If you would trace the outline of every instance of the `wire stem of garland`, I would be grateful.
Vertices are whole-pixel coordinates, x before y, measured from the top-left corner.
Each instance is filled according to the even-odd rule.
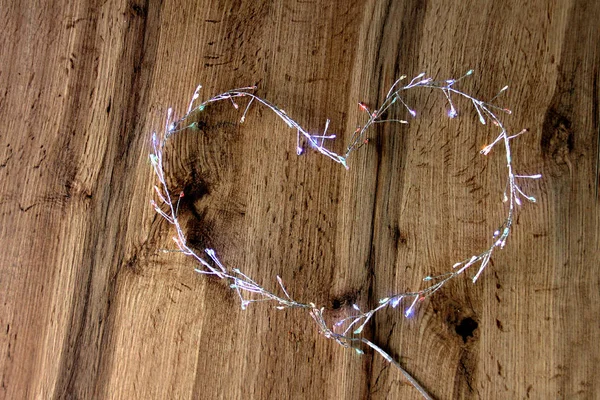
[[[524,133],[526,129],[510,136],[496,113],[500,112],[510,114],[510,110],[490,104],[509,87],[502,88],[489,102],[481,101],[456,88],[457,83],[474,72],[470,70],[458,79],[435,81],[421,73],[404,86],[400,84],[406,77],[402,76],[392,85],[379,109],[372,111],[363,103],[359,103],[359,107],[367,116],[367,121],[354,132],[344,154],[339,155],[324,146],[326,140],[335,139],[335,135],[327,134],[329,119],[320,135],[311,134],[279,108],[268,101],[253,94],[256,87],[245,87],[231,90],[213,97],[194,107],[201,85],[196,88],[185,116],[174,122],[172,110],[168,110],[165,128],[162,136],[152,133],[153,153],[149,156],[160,186],[154,186],[159,202],[151,200],[152,208],[175,228],[176,234],[173,239],[181,252],[195,259],[199,264],[195,271],[201,274],[212,275],[227,281],[231,289],[235,291],[240,299],[242,309],[255,302],[272,302],[277,309],[297,308],[307,310],[324,336],[334,340],[343,347],[350,347],[360,354],[364,352],[355,344],[364,343],[401,371],[408,381],[427,399],[431,398],[425,390],[401,365],[382,349],[364,337],[357,337],[376,312],[385,308],[403,305],[405,318],[413,314],[418,303],[440,289],[448,282],[477,264],[479,270],[471,277],[474,284],[490,262],[493,252],[504,247],[512,228],[516,206],[522,205],[522,199],[535,203],[535,198],[526,194],[516,182],[523,179],[541,179],[541,174],[527,175],[515,174],[513,170],[510,141]],[[357,304],[353,305],[353,314],[336,322],[330,327],[323,316],[325,309],[317,307],[314,303],[304,303],[294,300],[288,292],[281,278],[276,276],[280,294],[270,291],[236,268],[232,269],[223,265],[213,249],[205,249],[202,256],[189,246],[178,219],[179,202],[184,193],[172,194],[167,184],[164,171],[163,156],[166,141],[172,134],[196,127],[195,123],[186,122],[193,113],[203,111],[208,104],[223,101],[231,102],[234,108],[239,109],[236,99],[247,98],[248,102],[240,119],[242,124],[251,105],[255,102],[271,110],[297,133],[297,155],[304,153],[301,140],[305,141],[310,147],[348,169],[348,157],[366,142],[365,136],[369,128],[376,123],[395,123],[408,124],[407,120],[382,118],[391,106],[401,105],[413,119],[417,114],[407,103],[401,94],[414,88],[425,88],[441,91],[448,103],[447,117],[454,118],[459,115],[452,100],[452,96],[464,97],[471,102],[482,125],[490,123],[499,129],[498,136],[481,150],[481,154],[486,155],[498,144],[502,143],[505,150],[507,175],[503,201],[508,204],[506,217],[501,225],[493,233],[489,247],[480,252],[454,264],[449,272],[435,276],[428,276],[422,279],[430,285],[417,291],[399,293],[380,299],[378,306],[363,312]]]

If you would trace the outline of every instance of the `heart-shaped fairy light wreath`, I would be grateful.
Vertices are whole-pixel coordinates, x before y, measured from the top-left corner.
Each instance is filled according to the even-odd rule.
[[[418,302],[433,294],[451,280],[477,264],[479,268],[472,278],[475,283],[488,264],[494,251],[503,248],[511,231],[517,204],[521,206],[522,198],[535,203],[535,198],[524,193],[516,181],[523,179],[540,179],[541,175],[518,175],[513,170],[510,141],[528,130],[510,135],[496,113],[501,112],[511,114],[510,110],[490,104],[508,87],[502,88],[496,96],[486,102],[477,99],[454,87],[460,80],[472,74],[474,70],[469,70],[464,76],[458,79],[435,81],[421,73],[404,86],[400,83],[407,77],[402,76],[390,88],[381,106],[373,112],[362,102],[358,105],[368,116],[367,122],[355,131],[344,155],[339,155],[324,147],[324,141],[334,139],[335,135],[327,134],[328,120],[322,133],[318,135],[310,134],[280,108],[254,94],[255,87],[247,87],[231,90],[211,98],[198,105],[194,105],[199,95],[200,85],[195,91],[186,114],[181,119],[174,121],[172,110],[168,110],[164,133],[160,136],[153,134],[153,153],[149,156],[160,185],[154,187],[160,202],[150,201],[158,214],[175,227],[176,233],[173,239],[183,254],[193,257],[199,264],[195,271],[201,274],[213,275],[228,282],[232,290],[237,292],[243,310],[254,301],[273,301],[277,309],[297,308],[306,310],[313,318],[322,334],[343,346],[352,348],[362,354],[358,345],[362,343],[370,347],[399,369],[414,387],[426,398],[431,398],[417,381],[396,361],[382,349],[368,339],[358,336],[375,313],[387,307],[395,308],[401,304],[405,305],[404,313],[407,318],[412,314]],[[305,141],[315,150],[348,168],[347,162],[350,155],[364,144],[366,132],[373,124],[386,122],[407,124],[406,120],[392,119],[382,119],[388,109],[395,105],[402,105],[413,118],[417,113],[408,106],[401,95],[406,91],[415,88],[426,88],[440,90],[448,102],[448,117],[454,118],[458,115],[451,96],[461,96],[472,102],[482,125],[490,122],[500,130],[498,136],[480,151],[485,156],[500,142],[504,145],[506,158],[507,180],[502,202],[508,203],[506,219],[493,234],[490,246],[483,251],[454,264],[449,272],[435,276],[428,276],[422,279],[430,285],[417,291],[399,293],[379,300],[377,306],[368,311],[361,310],[357,305],[352,305],[356,313],[329,326],[323,316],[325,310],[310,302],[305,304],[292,299],[280,277],[276,276],[281,295],[267,289],[237,268],[231,269],[222,264],[213,249],[204,249],[206,256],[199,254],[189,246],[178,219],[179,202],[184,193],[172,194],[167,184],[163,167],[163,153],[166,140],[172,135],[190,128],[197,128],[197,123],[186,122],[193,113],[203,111],[207,104],[222,101],[230,101],[237,110],[240,106],[234,101],[239,98],[249,99],[239,122],[243,122],[251,105],[256,102],[272,111],[297,132],[297,155],[302,154],[301,140]]]

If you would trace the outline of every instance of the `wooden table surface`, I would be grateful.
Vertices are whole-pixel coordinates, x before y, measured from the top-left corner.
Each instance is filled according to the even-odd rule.
[[[595,0],[481,1],[408,0],[404,1],[156,1],[152,0],[10,1],[0,2],[0,364],[0,398],[11,399],[343,399],[418,399],[421,395],[389,364],[372,350],[361,356],[321,336],[307,313],[255,304],[243,312],[236,296],[224,282],[194,273],[195,262],[174,250],[172,227],[149,207],[155,177],[148,159],[152,130],[161,130],[168,106],[182,116],[198,83],[202,100],[237,86],[258,85],[257,94],[276,104],[313,133],[321,131],[327,118],[338,138],[330,147],[339,152],[364,117],[356,103],[379,104],[396,77],[426,72],[437,79],[457,78],[471,68],[477,72],[460,84],[462,90],[487,100],[506,84],[511,88],[496,101],[514,112],[503,119],[510,131],[531,130],[512,142],[514,164],[519,173],[543,173],[543,180],[525,182],[523,188],[539,200],[520,209],[511,237],[476,284],[462,276],[422,303],[409,319],[399,309],[379,312],[363,333],[397,359],[437,399],[600,399],[600,174],[600,2]],[[253,105],[243,125],[231,103],[211,108],[204,131],[180,134],[167,151],[169,184],[186,192],[179,215],[191,244],[214,247],[225,264],[235,266],[275,291],[279,274],[295,298],[326,307],[335,318],[351,314],[353,302],[365,308],[392,292],[422,288],[424,275],[446,272],[455,262],[486,247],[506,212],[501,200],[506,174],[502,148],[485,157],[477,150],[494,138],[494,128],[481,125],[471,104],[457,100],[460,118],[447,119],[445,97],[438,91],[414,89],[405,98],[419,114],[409,125],[381,124],[369,134],[370,142],[352,157],[350,171],[309,149],[296,156],[296,133],[266,109]]]

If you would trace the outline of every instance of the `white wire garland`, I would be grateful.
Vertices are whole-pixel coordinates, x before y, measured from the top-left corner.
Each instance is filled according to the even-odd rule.
[[[211,98],[194,107],[202,86],[197,87],[185,115],[177,121],[173,121],[173,111],[169,108],[163,134],[159,136],[154,132],[152,137],[153,149],[150,159],[159,182],[159,186],[154,186],[159,202],[151,200],[152,208],[175,228],[176,234],[173,239],[182,253],[194,258],[199,264],[195,271],[201,274],[210,275],[226,280],[239,297],[242,309],[256,301],[273,301],[277,309],[297,308],[306,310],[313,318],[321,333],[344,347],[350,347],[362,355],[359,343],[367,345],[399,369],[411,384],[427,399],[431,398],[425,389],[396,361],[382,349],[364,337],[357,337],[376,312],[388,307],[395,308],[404,303],[404,316],[409,317],[419,302],[435,293],[448,282],[475,265],[480,266],[472,278],[474,284],[488,265],[495,250],[504,248],[512,229],[516,208],[522,204],[522,199],[535,202],[535,198],[524,193],[517,181],[527,179],[540,179],[541,175],[520,175],[513,172],[510,141],[528,130],[523,130],[515,134],[510,135],[496,113],[501,112],[511,114],[510,110],[496,106],[490,103],[509,87],[504,87],[489,101],[485,102],[477,99],[456,88],[456,84],[464,78],[472,74],[472,69],[459,79],[435,81],[421,73],[404,86],[400,84],[406,77],[402,76],[392,85],[380,107],[373,112],[363,103],[358,104],[368,117],[367,122],[355,131],[343,155],[336,154],[324,146],[325,141],[334,139],[335,135],[328,134],[329,119],[322,134],[311,134],[286,114],[283,110],[254,94],[255,87],[246,87],[228,91]],[[179,202],[184,193],[172,196],[165,178],[163,160],[163,153],[166,141],[171,135],[197,126],[196,121],[190,124],[186,122],[192,114],[203,111],[208,104],[221,101],[230,101],[236,109],[240,108],[235,100],[245,97],[248,101],[240,120],[242,124],[251,105],[255,102],[271,110],[297,133],[297,155],[303,154],[301,139],[306,141],[310,147],[348,169],[348,157],[366,142],[366,132],[373,124],[389,122],[407,124],[407,120],[391,119],[382,119],[390,107],[397,105],[403,106],[411,117],[416,117],[416,112],[408,106],[402,95],[407,89],[426,88],[442,91],[448,103],[448,117],[453,118],[459,116],[451,97],[456,96],[465,98],[471,102],[482,125],[491,122],[499,131],[498,136],[481,150],[481,154],[488,155],[496,145],[503,144],[506,157],[507,180],[502,201],[508,204],[506,217],[500,227],[494,231],[489,247],[480,252],[454,264],[448,272],[435,276],[426,276],[423,280],[430,285],[418,291],[398,293],[380,300],[376,307],[364,312],[354,303],[355,314],[340,320],[331,326],[326,323],[324,316],[325,309],[314,304],[298,302],[291,297],[280,277],[276,276],[281,295],[267,289],[236,268],[231,269],[222,264],[213,249],[204,249],[205,256],[199,254],[189,246],[178,219]]]

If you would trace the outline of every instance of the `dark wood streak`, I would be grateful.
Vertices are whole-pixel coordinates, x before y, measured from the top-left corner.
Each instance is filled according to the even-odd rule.
[[[600,50],[597,45],[600,34],[597,18],[600,13],[600,4],[596,2],[576,2],[570,10],[558,68],[559,74],[555,92],[543,125],[542,142],[543,155],[553,155],[546,166],[553,175],[561,165],[552,166],[552,162],[563,162],[562,170],[567,172],[554,177],[551,181],[551,190],[567,199],[564,204],[557,205],[557,223],[567,223],[566,229],[578,232],[570,235],[559,234],[555,244],[556,248],[570,249],[575,253],[584,254],[586,248],[593,253],[600,254],[600,242],[597,232],[600,213],[597,200],[597,174],[592,175],[587,172],[595,170],[600,152],[596,135],[598,131],[598,88],[594,83],[598,78],[600,62]],[[593,316],[589,309],[580,309],[577,313],[564,315],[560,321],[566,332],[558,341],[570,344],[560,348],[558,364],[570,372],[557,375],[558,395],[567,397],[586,392],[586,388],[598,373],[598,366],[587,368],[571,356],[592,343],[591,335],[566,328],[576,323],[575,319],[584,320]],[[567,303],[569,297],[590,298],[597,289],[588,283],[594,280],[596,274],[591,272],[579,256],[566,254],[557,261],[555,274],[557,283],[566,282],[566,286],[555,295]],[[584,241],[583,234],[575,226],[596,231],[595,238],[591,237]],[[589,107],[580,107],[581,103],[589,102]]]
[[[363,40],[374,43],[375,51],[373,58],[371,81],[372,90],[370,94],[372,99],[383,99],[394,79],[407,71],[415,71],[418,67],[417,58],[406,56],[410,54],[417,54],[423,33],[424,20],[427,10],[426,2],[416,0],[400,3],[392,1],[379,5],[374,9],[369,31],[374,33],[373,37],[369,35]],[[373,305],[378,301],[377,290],[382,283],[378,282],[376,273],[384,259],[389,259],[380,253],[381,249],[396,247],[399,236],[386,234],[384,222],[392,215],[387,205],[391,202],[401,203],[403,199],[402,194],[405,182],[403,178],[407,152],[405,131],[398,135],[390,134],[390,126],[380,125],[369,135],[374,145],[376,158],[373,178],[376,183],[373,194],[369,254],[365,272],[369,279],[365,282],[368,302]],[[369,399],[380,378],[380,373],[373,369],[374,363],[369,361],[366,365],[365,375],[370,377],[367,383],[367,394]],[[379,342],[383,342],[385,334],[389,338],[392,332],[384,333],[388,329],[379,330],[380,321],[375,317],[369,324],[367,332]],[[390,110],[390,118],[395,118],[397,111]],[[383,327],[389,324],[386,318]],[[369,156],[373,150],[368,149]]]
[[[125,50],[116,61],[117,81],[124,85],[123,89],[110,100],[112,105],[126,111],[113,114],[109,119],[109,125],[114,131],[108,135],[108,150],[118,155],[113,159],[109,159],[102,165],[99,181],[94,190],[97,194],[88,216],[89,220],[85,243],[85,256],[83,260],[88,265],[78,269],[79,275],[74,279],[82,283],[73,294],[73,307],[59,374],[55,390],[55,398],[88,398],[103,395],[105,382],[114,364],[112,352],[107,350],[114,339],[112,330],[114,319],[111,307],[114,303],[117,290],[118,275],[126,268],[124,241],[127,230],[113,223],[127,218],[128,207],[136,198],[132,190],[136,176],[127,172],[136,168],[137,155],[147,142],[138,124],[143,120],[143,110],[147,109],[148,98],[145,94],[154,65],[157,48],[156,39],[160,32],[160,3],[147,3],[143,4],[129,3],[123,17],[127,19],[127,27],[122,38]],[[80,112],[75,99],[68,118],[62,123],[67,126],[76,125],[76,119]],[[104,250],[108,243],[114,241],[113,253],[107,256],[111,263],[106,264]],[[80,53],[93,58],[94,54],[85,51],[87,44],[82,41]],[[97,38],[92,32],[83,31],[82,40]],[[88,82],[95,84],[96,76],[89,76]],[[89,19],[95,21],[97,14],[92,13]]]

